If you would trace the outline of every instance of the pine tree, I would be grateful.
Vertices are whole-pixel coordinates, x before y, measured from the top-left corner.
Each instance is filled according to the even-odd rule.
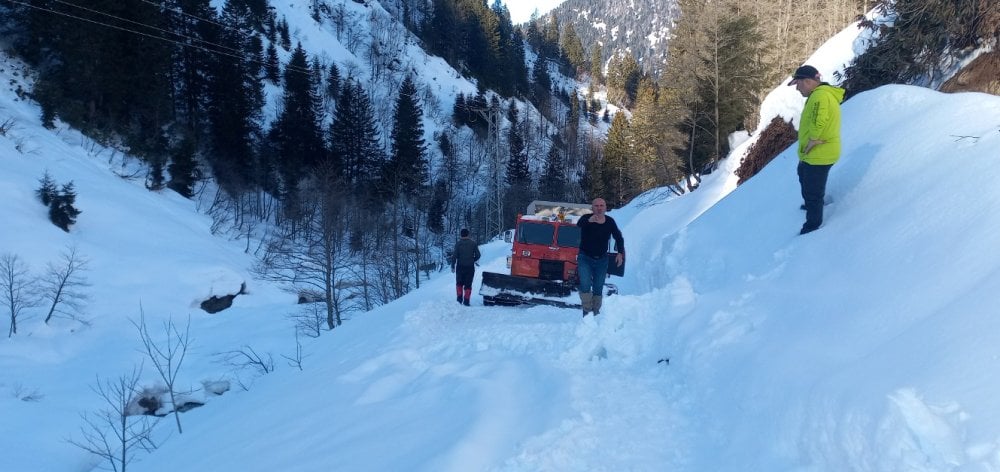
[[[166,186],[186,198],[192,198],[194,186],[196,180],[195,145],[192,139],[187,138],[182,140],[173,152],[171,160],[167,170],[171,176]]]
[[[524,50],[522,41],[516,32],[511,20],[509,10],[500,0],[494,0],[492,10],[498,21],[499,49],[497,56],[497,66],[499,83],[497,89],[499,93],[510,96],[519,91],[527,91],[527,71],[524,59]]]
[[[165,185],[165,176],[164,174],[166,161],[165,157],[158,155],[154,155],[147,158],[148,168],[148,173],[146,185],[146,188],[153,191],[158,191],[163,189]]]
[[[436,234],[442,234],[444,231],[444,218],[447,211],[449,197],[448,184],[445,179],[440,179],[435,182],[430,205],[427,214],[427,226],[429,230]]]
[[[330,65],[328,74],[326,92],[327,96],[330,100],[335,102],[340,92],[341,83],[340,70],[335,62]]]
[[[281,176],[284,183],[286,196],[293,194],[298,187],[297,183],[320,163],[325,160],[325,151],[320,129],[320,121],[316,114],[317,105],[313,93],[313,87],[316,80],[312,75],[307,55],[299,43],[293,52],[284,74],[284,107],[276,120],[270,133],[275,150]]]
[[[586,193],[593,198],[606,196],[604,183],[603,156],[604,143],[592,138],[587,142],[587,155],[585,163],[585,171],[580,181],[581,186]]]
[[[452,120],[455,126],[458,127],[468,124],[468,107],[466,103],[466,99],[463,93],[459,92],[456,96],[455,102],[453,107]]]
[[[476,95],[467,97],[465,102],[466,106],[462,111],[464,115],[465,124],[478,133],[481,137],[488,131],[489,125],[488,121],[484,113],[491,116],[490,112],[491,106],[488,102],[484,91],[480,90]]]
[[[507,137],[509,152],[509,157],[506,170],[506,181],[509,186],[518,188],[518,190],[522,190],[530,184],[530,172],[528,164],[528,158],[521,129],[522,124],[519,118],[519,113],[514,101],[511,101],[507,115],[510,125],[507,131]]]
[[[451,143],[451,139],[448,133],[444,132],[439,135],[437,142],[442,158],[442,169],[444,176],[447,191],[446,200],[450,200],[458,184],[458,176],[459,168],[458,161]]]
[[[532,21],[528,22],[527,29],[525,33],[525,40],[529,46],[530,46],[535,50],[541,52],[543,40],[543,34],[538,28],[537,18],[532,18]]]
[[[76,223],[76,219],[81,212],[75,206],[76,195],[73,182],[71,181],[63,186],[62,188],[52,200],[49,209],[49,216],[51,221],[58,227],[69,233],[70,226]]]
[[[174,115],[182,133],[191,136],[196,142],[201,141],[208,126],[207,108],[208,78],[212,55],[192,46],[218,42],[218,31],[210,21],[216,21],[217,15],[215,9],[210,6],[209,0],[170,0],[164,7],[184,14],[168,15],[169,29],[179,37],[190,38],[187,43],[174,44],[171,59],[170,81],[173,85],[174,105]],[[198,18],[203,18],[208,21],[202,21]]]
[[[504,191],[504,221],[513,221],[517,213],[523,212],[527,205],[532,199],[532,178],[529,167],[528,157],[523,137],[523,123],[520,119],[518,110],[515,102],[511,100],[507,113],[507,118],[510,123],[507,133],[507,139],[509,154],[506,167],[505,178],[506,187]]]
[[[602,169],[604,186],[607,193],[606,199],[609,205],[617,207],[625,204],[638,193],[632,174],[633,167],[635,160],[635,153],[632,139],[630,135],[629,122],[623,113],[616,113],[609,130],[604,150],[604,157]]]
[[[566,187],[567,181],[565,167],[563,162],[562,153],[557,145],[552,145],[546,157],[545,169],[539,184],[539,191],[543,200],[562,201],[566,198]]]
[[[561,29],[558,17],[554,15],[548,15],[543,31],[543,37],[544,41],[541,49],[544,53],[546,57],[553,59],[560,59],[559,47],[560,41],[560,33]]]
[[[566,58],[576,71],[583,71],[585,63],[584,50],[581,42],[572,23],[567,23],[563,30],[560,41],[560,45]]]
[[[291,41],[289,29],[289,25],[286,19],[282,18],[278,23],[279,43],[282,48],[288,52],[291,48]]]
[[[393,130],[391,136],[391,157],[383,173],[383,186],[391,197],[405,196],[413,198],[421,194],[427,185],[428,169],[422,123],[423,115],[418,103],[416,86],[408,75],[402,82],[396,106]]]
[[[683,141],[684,137],[678,130],[676,119],[671,118],[666,99],[657,85],[651,79],[644,79],[640,85],[630,127],[630,135],[635,147],[636,160],[633,166],[633,172],[639,193],[658,186],[675,186],[683,177],[682,169],[684,165],[673,151],[672,147]]]
[[[995,44],[1000,34],[1000,6],[994,1],[978,0],[945,1],[909,0],[874,0],[873,5],[876,10],[893,18],[892,26],[866,21],[861,25],[874,32],[875,42],[864,54],[859,55],[845,72],[843,85],[848,89],[847,97],[889,83],[912,83],[938,80],[954,66],[957,57],[990,43]]]
[[[627,108],[630,108],[634,102],[637,92],[642,73],[634,56],[628,52],[614,57],[610,62],[606,79],[608,90],[608,99],[612,102]]]
[[[718,30],[710,30],[710,52],[706,57],[709,67],[717,71],[708,75],[708,80],[702,82],[702,99],[709,107],[715,134],[712,161],[723,158],[729,153],[728,136],[743,127],[743,122],[749,112],[755,109],[759,99],[757,92],[765,87],[766,74],[759,58],[763,56],[763,38],[759,31],[756,20],[734,9],[723,13]]]
[[[265,22],[264,29],[264,33],[267,39],[270,43],[275,44],[278,42],[277,12],[273,9],[268,12]]]
[[[45,206],[50,206],[57,195],[57,188],[56,183],[47,170],[46,170],[39,182],[40,186],[36,191],[36,195]]]
[[[594,44],[591,49],[590,68],[590,72],[592,84],[604,84],[603,63],[603,52],[600,44]]]
[[[371,185],[378,174],[384,160],[384,154],[378,138],[379,134],[369,96],[359,84],[352,80],[345,80],[333,121],[330,126],[331,157],[334,163],[342,169],[344,179],[357,193],[366,193],[371,191]]]
[[[569,95],[569,106],[567,112],[566,123],[561,132],[564,138],[566,145],[566,161],[567,167],[576,168],[579,164],[579,152],[578,148],[579,136],[579,129],[581,118],[582,103],[575,89],[573,89]]]
[[[741,128],[748,113],[756,109],[761,91],[766,87],[767,71],[759,59],[764,56],[764,40],[755,19],[744,12],[737,3],[700,0],[682,0],[680,5],[685,14],[680,20],[672,45],[665,81],[673,90],[672,97],[683,109],[683,130],[687,138],[681,152],[686,154],[687,172],[695,176],[704,165],[724,157],[728,152],[728,135]]]
[[[269,42],[266,51],[266,56],[264,68],[265,72],[265,77],[273,83],[277,84],[281,78],[281,65],[277,53],[277,49],[274,42]]]
[[[246,61],[247,75],[255,79],[259,83],[266,75],[265,71],[266,61],[265,50],[261,36],[254,31],[248,38],[247,47],[248,60]]]
[[[210,124],[210,151],[207,156],[213,172],[222,187],[232,195],[236,195],[253,187],[256,171],[257,146],[261,136],[262,107],[264,100],[262,85],[259,79],[260,65],[250,64],[254,59],[251,39],[254,35],[249,9],[242,0],[226,0],[220,22],[229,26],[222,30],[219,41],[227,47],[243,52],[239,58],[222,55],[213,55],[209,78],[209,100],[208,113]]]
[[[539,55],[533,65],[532,74],[534,82],[533,94],[535,98],[543,107],[547,105],[550,100],[552,84],[550,76],[546,65],[546,61]]]
[[[426,16],[420,34],[426,45],[427,50],[442,57],[456,69],[475,77],[482,87],[492,89],[504,95],[511,95],[527,88],[527,73],[524,63],[524,47],[516,33],[506,6],[500,1],[494,0],[491,5],[482,0],[432,0],[432,13]]]
[[[504,70],[509,71],[509,75],[512,79],[515,85],[515,94],[522,94],[526,93],[530,90],[527,66],[525,60],[525,53],[524,42],[521,36],[516,32],[511,32],[510,49]]]
[[[481,44],[483,54],[470,57],[469,61],[477,73],[476,75],[484,85],[508,95],[513,84],[509,81],[504,81],[504,71],[502,67],[505,63],[503,47],[506,42],[502,31],[501,20],[493,9],[487,8],[477,11],[476,15],[483,40]],[[499,0],[494,0],[495,5],[499,5]],[[501,3],[499,8],[503,8]]]
[[[109,16],[163,30],[168,27],[158,6],[147,4],[127,5],[111,0],[93,0],[87,3],[88,8],[77,11],[71,16],[51,14],[49,10],[66,11],[52,4],[37,5],[27,17],[28,59],[37,67],[36,96],[43,108],[43,124],[52,125],[56,116],[87,133],[115,134],[130,147],[133,154],[147,156],[158,150],[153,143],[160,135],[160,126],[172,116],[171,89],[169,79],[171,47],[167,42],[150,37],[137,35],[124,28],[110,28],[102,25]],[[9,22],[5,14],[5,24]]]
[[[327,121],[327,107],[325,101],[327,84],[324,80],[324,68],[318,57],[314,57],[312,61],[312,66],[310,78],[310,87],[311,101],[314,109],[313,113],[317,120],[317,132],[321,145],[323,145],[322,131],[319,129],[323,123]]]
[[[255,30],[263,30],[263,26],[267,22],[269,7],[269,0],[239,0],[246,5],[251,23]]]
[[[426,42],[428,51],[441,56],[452,65],[459,59],[458,47],[465,42],[459,36],[462,29],[455,26],[459,24],[459,19],[456,4],[453,0],[433,0],[432,14],[427,17],[421,32],[422,39]]]

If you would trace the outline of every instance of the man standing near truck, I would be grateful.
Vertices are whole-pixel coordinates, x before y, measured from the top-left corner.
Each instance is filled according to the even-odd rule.
[[[595,316],[599,314],[603,299],[603,292],[604,282],[607,276],[608,263],[607,250],[610,239],[614,237],[616,253],[615,262],[620,267],[624,262],[625,253],[623,236],[614,219],[606,215],[607,207],[605,200],[597,198],[592,201],[592,213],[581,216],[576,223],[581,229],[581,236],[577,260],[578,266],[577,270],[580,281],[579,291],[584,318],[592,312]]]
[[[470,301],[475,270],[475,265],[481,256],[477,243],[470,238],[470,233],[468,229],[463,228],[460,232],[460,238],[456,243],[453,254],[454,259],[453,263],[452,270],[456,275],[456,298],[458,302],[466,306],[470,306]]]

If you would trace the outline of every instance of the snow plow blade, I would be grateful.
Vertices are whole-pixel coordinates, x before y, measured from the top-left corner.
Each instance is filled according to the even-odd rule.
[[[512,306],[527,304],[534,305],[547,305],[572,308],[579,308],[580,304],[574,285],[565,282],[513,276],[499,273],[483,272],[480,293],[483,297],[484,305],[489,306],[495,305]]]

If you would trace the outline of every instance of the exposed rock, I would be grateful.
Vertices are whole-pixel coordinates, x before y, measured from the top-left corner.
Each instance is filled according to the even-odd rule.
[[[181,413],[188,411],[195,408],[200,407],[205,403],[192,400],[189,400],[177,406],[177,411]]]
[[[213,314],[228,308],[231,307],[234,298],[239,295],[246,293],[246,285],[245,282],[241,284],[240,290],[236,293],[222,296],[213,296],[203,301],[200,305],[202,309],[211,314]]]

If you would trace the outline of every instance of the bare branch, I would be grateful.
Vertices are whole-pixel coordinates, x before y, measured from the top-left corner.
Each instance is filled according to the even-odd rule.
[[[32,294],[30,289],[31,279],[28,267],[18,255],[11,253],[0,254],[0,305],[5,306],[9,315],[10,325],[8,338],[17,333],[17,325],[22,319],[26,310],[37,305],[37,300]]]
[[[282,355],[285,359],[289,361],[289,365],[293,367],[297,367],[301,371],[303,370],[302,365],[302,361],[304,358],[302,346],[301,342],[299,340],[298,332],[296,332],[295,340],[296,342],[296,351],[294,356],[288,356]]]
[[[180,412],[176,400],[175,383],[189,345],[190,315],[183,333],[179,331],[171,318],[163,324],[165,339],[164,344],[158,344],[153,341],[145,321],[144,311],[140,308],[140,320],[137,324],[133,319],[132,323],[138,331],[144,347],[144,351],[153,363],[166,386],[169,394],[178,432],[183,433],[179,417]]]
[[[88,296],[82,292],[83,288],[90,286],[82,274],[87,270],[88,260],[78,254],[76,247],[70,247],[62,255],[62,264],[58,265],[51,263],[47,266],[46,274],[39,279],[39,295],[48,302],[49,308],[44,321],[46,325],[55,315],[61,315],[75,320],[79,319],[84,303],[88,300]]]
[[[18,383],[12,386],[11,392],[12,396],[22,401],[29,402],[37,402],[42,400],[45,396],[36,388],[29,389]]]
[[[114,380],[103,381],[98,377],[96,385],[90,388],[106,402],[106,408],[89,414],[85,413],[81,415],[86,424],[81,429],[82,439],[67,439],[68,442],[107,461],[115,472],[125,472],[127,465],[131,463],[137,450],[149,452],[157,448],[150,435],[157,419],[150,420],[150,416],[133,414],[134,405],[138,398],[137,386],[141,373],[141,366],[133,369],[131,374],[123,375]]]
[[[15,118],[9,117],[0,121],[0,136],[6,136],[8,132],[12,129],[15,123]]]
[[[275,367],[273,358],[271,354],[267,353],[266,358],[257,352],[248,345],[244,345],[242,349],[238,350],[228,351],[215,354],[219,362],[231,367],[238,372],[248,368],[252,369],[260,375],[264,375],[274,371]]]
[[[979,136],[957,135],[950,135],[951,137],[956,138],[955,141],[959,142],[966,139],[971,139],[973,143],[977,143],[981,137]]]

